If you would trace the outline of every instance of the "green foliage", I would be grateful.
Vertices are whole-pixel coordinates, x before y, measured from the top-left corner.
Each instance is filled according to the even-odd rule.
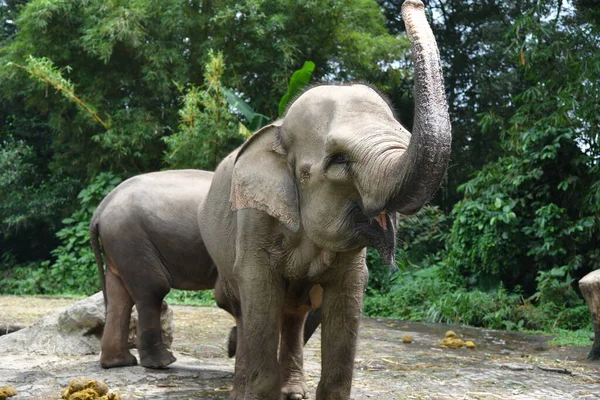
[[[170,304],[186,305],[201,306],[215,306],[216,304],[214,296],[214,292],[212,290],[202,291],[188,291],[172,289],[169,293],[164,299]]]
[[[253,130],[276,116],[279,99],[286,90],[289,77],[306,60],[314,60],[319,67],[315,71],[315,78],[333,80],[365,79],[388,90],[397,84],[398,67],[382,71],[377,65],[390,65],[397,55],[407,53],[406,40],[387,34],[381,14],[374,0],[350,0],[294,2],[275,0],[225,0],[217,2],[194,2],[142,0],[123,2],[96,0],[77,2],[58,0],[6,0],[0,7],[0,143],[8,136],[28,149],[29,169],[20,175],[28,177],[18,203],[10,204],[11,197],[0,197],[0,208],[7,210],[17,208],[9,237],[0,239],[0,252],[13,252],[18,263],[46,257],[56,244],[53,238],[61,220],[77,209],[76,194],[99,172],[110,171],[124,177],[172,166],[213,166],[223,154],[240,142],[238,132],[247,135],[237,118]],[[198,107],[206,118],[223,116],[216,125],[210,120],[209,135],[219,155],[204,154],[197,161],[189,152],[171,160],[165,154],[168,143],[163,138],[186,132],[178,110],[183,96],[182,87],[188,90],[186,102],[193,108],[194,98],[209,94],[203,101],[212,101],[211,110]],[[209,61],[209,49],[222,53],[225,63],[220,74],[222,94],[215,92],[212,83],[206,81],[204,67]],[[221,100],[230,93],[251,106],[256,119],[228,107]],[[37,215],[26,215],[28,210],[44,211]],[[216,128],[224,128],[223,137],[217,135]],[[225,135],[236,138],[227,142]]]
[[[590,327],[582,329],[578,329],[574,331],[565,329],[555,329],[549,332],[549,333],[553,335],[557,335],[548,343],[555,346],[576,346],[585,347],[589,348],[592,342],[590,340],[590,335],[593,334],[593,330],[590,325]]]
[[[219,53],[215,54],[211,52],[209,61],[205,68],[205,78],[206,84],[203,90],[192,86],[186,91],[179,114],[180,118],[179,130],[172,135],[163,138],[168,147],[165,160],[170,167],[178,169],[185,168],[193,168],[209,170],[214,170],[223,157],[229,153],[243,141],[244,137],[239,134],[239,123],[234,115],[229,111],[227,99],[223,94],[221,80],[224,69],[223,55]]]
[[[10,268],[0,273],[0,293],[5,294],[23,295],[38,294],[43,293],[43,285],[45,270],[41,268],[39,263],[34,263],[14,264],[14,260],[9,260],[3,256],[3,264],[10,267]]]
[[[101,119],[93,108],[79,98],[75,93],[75,89],[73,83],[68,79],[64,78],[63,74],[54,64],[49,58],[36,58],[30,55],[26,60],[26,64],[22,65],[8,62],[9,67],[13,65],[26,71],[34,78],[38,81],[44,84],[48,84],[52,86],[66,98],[75,103],[83,110],[90,115],[90,117],[101,125],[105,129],[111,128],[106,122]],[[65,67],[66,72],[70,72],[71,68],[68,66]]]
[[[231,90],[221,86],[221,90],[225,96],[229,105],[238,112],[241,113],[248,123],[247,129],[249,132],[246,136],[251,135],[255,131],[259,129],[267,123],[271,118],[256,112],[242,99]],[[243,125],[240,122],[240,128],[241,130]]]
[[[424,321],[427,303],[438,297],[440,293],[444,293],[449,292],[455,289],[449,282],[436,278],[436,273],[432,268],[415,271],[397,272],[394,277],[395,281],[393,285],[386,294],[380,294],[375,292],[371,292],[365,297],[363,310],[366,315],[405,319],[420,321]]]
[[[436,201],[447,213],[462,196],[456,190],[458,186],[468,180],[472,173],[480,169],[487,163],[496,160],[502,151],[501,123],[491,124],[488,130],[482,131],[476,123],[484,112],[502,120],[511,117],[515,108],[512,98],[524,88],[521,76],[515,69],[512,54],[507,52],[510,38],[506,35],[515,20],[539,1],[535,0],[507,1],[503,0],[470,1],[462,0],[427,0],[425,9],[437,42],[442,61],[446,91],[448,97],[453,129],[452,160],[446,183],[439,192]],[[386,14],[388,26],[392,33],[401,33],[406,28],[398,13],[403,0],[378,0]],[[394,104],[401,105],[400,99],[394,97]],[[407,126],[411,126],[412,118],[406,118]],[[408,103],[405,107],[412,110],[412,104]],[[402,117],[403,110],[398,109]]]
[[[89,225],[93,212],[102,199],[120,182],[120,178],[111,173],[101,173],[83,190],[77,196],[80,206],[71,216],[62,221],[64,227],[56,234],[61,244],[51,252],[55,261],[43,261],[38,269],[31,265],[20,266],[6,272],[0,284],[0,293],[21,294],[60,294],[65,293],[90,295],[101,289],[93,253],[90,246],[89,233]]]
[[[561,12],[557,2],[549,1],[519,4],[522,10],[503,39],[495,39],[498,46],[505,40],[506,50],[513,58],[512,66],[496,74],[495,79],[503,84],[490,91],[504,90],[502,96],[511,95],[513,100],[496,104],[479,117],[482,134],[496,133],[502,141],[502,152],[496,160],[489,162],[467,182],[457,188],[465,197],[452,210],[452,225],[446,241],[446,250],[439,252],[433,260],[434,267],[416,270],[418,264],[432,265],[432,261],[416,261],[413,268],[393,276],[394,282],[386,295],[370,292],[364,307],[368,313],[433,322],[450,322],[513,330],[542,329],[548,332],[589,328],[590,318],[587,308],[577,291],[576,282],[585,274],[600,267],[597,244],[600,239],[600,215],[598,191],[600,184],[600,121],[597,116],[600,91],[590,83],[600,79],[598,45],[600,41],[600,29],[588,17],[569,12]]]
[[[504,138],[504,155],[494,162],[488,164],[468,182],[459,188],[466,194],[453,210],[454,223],[449,237],[446,264],[449,275],[466,278],[469,284],[484,288],[503,282],[510,288],[519,285],[539,304],[553,303],[568,307],[577,305],[579,299],[572,285],[587,272],[600,268],[600,254],[596,244],[600,239],[600,214],[597,200],[600,177],[600,150],[597,108],[600,90],[587,84],[600,79],[600,69],[590,67],[600,62],[600,57],[595,49],[600,41],[600,31],[597,26],[583,25],[567,14],[560,21],[543,19],[554,3],[546,0],[535,5],[516,20],[510,33],[510,48],[526,88],[513,99],[516,109],[511,118],[503,119],[488,114],[481,120],[484,132],[493,121],[500,121],[501,133]]]
[[[288,89],[279,102],[278,113],[279,117],[283,117],[285,111],[287,107],[294,98],[300,94],[300,93],[309,83],[316,65],[311,60],[304,63],[302,68],[294,72],[291,77],[288,85]]]
[[[440,265],[421,269],[416,269],[395,273],[393,284],[387,293],[368,292],[364,302],[364,311],[367,315],[411,320],[432,323],[443,323],[462,324],[489,328],[521,331],[532,330],[542,330],[546,332],[552,332],[558,329],[576,329],[590,326],[590,317],[586,306],[580,303],[577,307],[557,306],[552,303],[536,306],[529,300],[521,296],[518,290],[508,291],[501,283],[497,289],[486,291],[475,289],[468,289],[452,283],[446,277]]]
[[[399,221],[398,232],[399,244],[396,249],[396,266],[391,266],[384,264],[376,250],[369,248],[367,254],[367,263],[369,270],[369,278],[368,293],[374,294],[378,293],[383,294],[389,292],[395,282],[398,271],[406,271],[415,267],[415,262],[427,266],[434,262],[436,255],[444,246],[444,233],[448,228],[448,221],[445,215],[437,206],[427,206],[414,216],[404,218]]]
[[[68,204],[73,193],[73,181],[68,179],[56,180],[52,178],[43,179],[40,175],[40,170],[44,169],[33,147],[22,140],[16,139],[10,134],[0,133],[0,254],[4,254],[0,262],[0,270],[12,267],[16,264],[47,257],[47,250],[57,242],[52,239],[55,230],[60,224],[54,220],[56,209],[64,208]]]

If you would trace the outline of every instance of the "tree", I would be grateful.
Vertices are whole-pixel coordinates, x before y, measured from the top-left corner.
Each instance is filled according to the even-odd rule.
[[[505,36],[514,21],[536,2],[531,0],[519,1],[492,0],[483,2],[462,0],[424,0],[426,8],[440,50],[453,130],[453,153],[447,180],[436,201],[448,212],[461,196],[455,189],[486,163],[495,160],[501,152],[501,137],[499,127],[491,125],[484,133],[478,125],[482,113],[491,113],[501,118],[509,118],[516,109],[511,104],[511,98],[524,89],[523,83],[512,57],[507,51],[508,44]],[[404,0],[379,0],[386,16],[389,29],[393,33],[404,32],[404,26],[397,11]],[[406,105],[407,110],[412,110],[412,106]]]
[[[515,22],[507,37],[513,62],[525,89],[512,99],[516,111],[510,118],[501,118],[491,110],[482,118],[481,125],[484,133],[492,126],[500,128],[504,153],[498,160],[488,164],[461,188],[466,197],[453,208],[454,223],[448,242],[448,270],[466,277],[471,285],[485,286],[503,281],[510,289],[519,284],[526,293],[549,299],[564,306],[565,296],[573,290],[572,283],[592,270],[600,268],[600,251],[597,246],[600,236],[600,120],[598,116],[600,89],[592,83],[600,80],[600,55],[597,51],[600,41],[600,26],[591,19],[583,16],[580,9],[561,9],[562,1],[544,0],[530,7]],[[548,290],[557,290],[559,295],[548,295]]]
[[[178,131],[172,135],[164,137],[167,147],[165,158],[166,163],[173,168],[192,168],[208,170],[216,169],[218,162],[243,142],[245,138],[245,130],[241,129],[242,125],[230,110],[221,81],[224,68],[223,56],[220,52],[215,55],[211,51],[211,57],[205,68],[205,86],[201,89],[193,86],[188,89],[184,96],[181,109],[179,110],[180,122]]]
[[[83,2],[56,0],[33,0],[26,3],[10,1],[8,9],[0,6],[2,27],[0,58],[0,143],[15,157],[26,157],[22,149],[27,149],[27,160],[16,164],[28,169],[16,174],[28,178],[17,186],[55,188],[54,192],[38,191],[36,197],[29,192],[20,197],[21,211],[9,207],[3,220],[20,211],[23,217],[20,230],[0,221],[6,240],[15,240],[27,248],[27,238],[36,233],[23,228],[42,224],[55,232],[61,219],[71,214],[77,206],[74,197],[99,172],[109,170],[123,177],[166,167],[163,156],[170,136],[179,130],[178,108],[185,95],[179,88],[206,88],[204,69],[211,49],[223,54],[225,68],[222,74],[222,84],[250,104],[256,111],[273,119],[277,116],[278,100],[287,91],[287,78],[307,60],[315,61],[314,80],[368,80],[386,90],[392,89],[402,75],[392,62],[407,51],[407,40],[388,35],[378,5],[373,0],[308,0],[300,2],[277,0],[212,1],[140,0],[125,2],[94,0]],[[44,201],[49,205],[49,214],[26,213]],[[20,259],[30,257],[25,250],[17,250]]]

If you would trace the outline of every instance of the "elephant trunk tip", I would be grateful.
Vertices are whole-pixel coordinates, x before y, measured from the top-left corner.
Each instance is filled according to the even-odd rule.
[[[402,9],[409,7],[419,8],[424,9],[424,5],[422,1],[418,0],[405,0],[402,5]]]

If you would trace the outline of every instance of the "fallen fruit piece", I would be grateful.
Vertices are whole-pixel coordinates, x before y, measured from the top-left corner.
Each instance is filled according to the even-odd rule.
[[[402,339],[403,343],[411,343],[413,341],[413,337],[410,335],[404,335]]]
[[[447,337],[443,340],[442,344],[442,348],[450,348],[455,349],[464,346],[464,341],[455,337]]]
[[[81,390],[71,394],[68,398],[68,400],[94,400],[99,398],[99,395],[94,389],[90,388],[86,388],[86,389]]]
[[[121,400],[118,395],[113,393],[107,394],[108,390],[108,386],[104,382],[95,380],[88,379],[81,377],[73,380],[65,390],[61,393],[62,399],[69,400]]]
[[[15,389],[11,386],[7,386],[3,387],[0,387],[0,400],[5,400],[9,397],[11,397],[17,395],[17,393]]]
[[[442,342],[441,347],[444,348],[450,348],[455,349],[460,348],[464,346],[470,349],[476,349],[476,345],[471,341],[464,341],[458,337],[454,331],[449,330],[445,333],[445,337]]]

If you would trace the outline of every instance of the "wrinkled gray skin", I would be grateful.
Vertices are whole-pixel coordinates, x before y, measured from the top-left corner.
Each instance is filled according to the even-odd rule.
[[[217,277],[217,270],[205,248],[199,232],[197,214],[199,205],[208,192],[213,176],[212,172],[192,170],[178,170],[145,174],[128,179],[112,191],[99,205],[93,216],[90,227],[91,240],[104,290],[107,307],[106,323],[101,343],[101,366],[107,368],[134,365],[138,362],[130,352],[127,344],[130,314],[133,304],[137,306],[139,317],[137,343],[141,365],[150,368],[160,368],[174,362],[175,358],[161,340],[160,310],[163,299],[171,288],[190,290],[214,289]],[[105,282],[103,264],[98,236],[101,240],[106,264]]]
[[[284,118],[258,131],[240,148],[228,156],[218,167],[209,193],[200,209],[201,230],[207,248],[219,270],[219,281],[216,293],[217,303],[235,316],[238,334],[235,374],[230,400],[279,400],[281,387],[285,399],[304,399],[307,393],[302,364],[302,328],[312,300],[309,294],[316,287],[322,287],[322,374],[317,390],[317,400],[349,399],[362,299],[368,276],[365,260],[365,246],[374,246],[388,263],[393,261],[398,213],[408,215],[416,213],[435,193],[445,173],[450,155],[451,133],[437,46],[419,0],[407,0],[402,7],[415,65],[415,123],[412,135],[398,123],[387,103],[371,88],[363,85],[315,87],[304,93],[290,106]]]
[[[105,368],[135,365],[137,361],[128,348],[129,319],[132,306],[135,302],[140,313],[140,320],[137,345],[143,367],[160,368],[174,362],[175,358],[162,342],[160,327],[160,306],[164,297],[171,288],[191,290],[214,289],[217,278],[217,270],[205,248],[198,227],[197,213],[200,203],[207,195],[214,173],[197,170],[175,170],[139,175],[124,182],[112,191],[101,203],[94,214],[90,227],[90,235],[107,305],[107,317],[102,342],[101,365]],[[305,343],[318,326],[320,315],[317,310],[309,318],[304,335]],[[234,326],[229,337],[229,357],[235,356],[236,344],[236,329]],[[108,268],[105,274],[102,257],[103,249]],[[102,249],[98,237],[102,240]]]

